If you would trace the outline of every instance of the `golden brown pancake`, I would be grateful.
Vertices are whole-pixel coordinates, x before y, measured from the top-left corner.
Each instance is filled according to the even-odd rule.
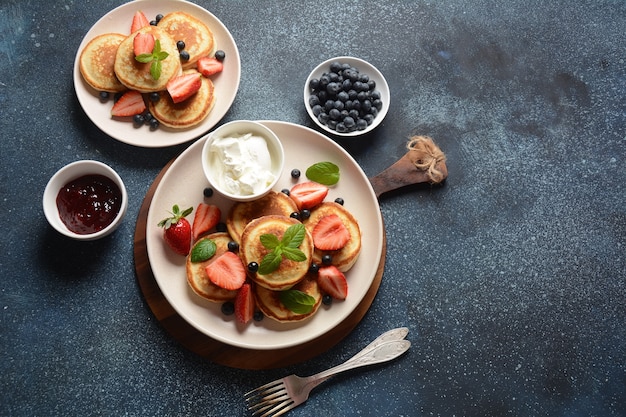
[[[262,260],[270,251],[261,242],[260,237],[264,234],[274,234],[280,241],[288,227],[294,224],[299,224],[299,221],[289,217],[277,215],[270,215],[258,218],[248,223],[243,232],[240,245],[240,254],[245,266],[254,261],[261,265]],[[259,285],[271,290],[281,290],[288,289],[303,279],[309,269],[313,250],[313,239],[307,230],[303,241],[299,248],[306,256],[306,261],[298,262],[283,257],[278,269],[268,274],[250,273],[250,278]]]
[[[212,55],[215,47],[214,36],[210,29],[200,20],[184,12],[178,11],[167,14],[159,21],[158,26],[166,31],[177,41],[181,40],[185,42],[185,46],[184,50],[188,52],[190,56],[189,60],[181,62],[183,69],[194,68],[197,61],[202,57]]]
[[[107,33],[95,37],[85,46],[81,53],[79,60],[79,68],[82,75],[86,82],[92,87],[98,91],[117,92],[125,91],[127,89],[118,79],[115,74],[114,65],[118,48],[121,43],[126,39],[126,35],[115,33]]]
[[[215,255],[206,261],[195,263],[191,262],[191,254],[187,256],[186,265],[187,280],[194,292],[200,296],[211,301],[217,302],[221,302],[234,299],[238,291],[224,289],[212,283],[206,273],[205,268],[222,254],[228,251],[228,244],[231,239],[227,233],[222,233],[218,232],[206,236],[198,240],[198,242],[207,239],[213,240],[217,247]]]
[[[280,292],[269,290],[259,285],[255,286],[255,297],[258,309],[263,312],[265,316],[280,322],[292,322],[301,321],[315,314],[321,305],[322,295],[318,285],[316,275],[309,273],[302,280],[292,287],[293,290],[298,290],[306,293],[316,299],[312,309],[309,313],[299,314],[292,311],[285,307],[280,300]]]
[[[202,86],[194,95],[182,102],[178,103],[174,103],[167,91],[160,91],[160,99],[156,102],[149,101],[150,113],[162,124],[169,127],[179,129],[189,128],[198,124],[206,118],[212,109],[215,103],[214,85],[211,80],[203,76],[198,73],[202,81]],[[185,70],[184,73],[197,72],[195,69]]]
[[[281,192],[271,191],[266,195],[259,199],[247,202],[238,202],[234,204],[229,212],[226,223],[230,234],[235,241],[240,242],[243,231],[249,222],[257,218],[268,215],[277,215],[289,217],[294,212],[298,212],[297,207],[293,200]]]
[[[129,89],[145,93],[164,90],[167,83],[172,77],[180,74],[181,70],[180,60],[174,39],[165,31],[156,26],[150,25],[140,29],[127,37],[119,46],[117,52],[114,67],[118,80]],[[161,50],[166,52],[170,55],[165,59],[161,61],[161,72],[160,77],[155,81],[150,72],[151,63],[143,63],[139,62],[135,59],[134,48],[134,38],[138,33],[152,33],[155,39],[160,41]]]
[[[344,225],[348,230],[350,234],[350,238],[344,247],[338,250],[330,251],[323,251],[316,248],[313,255],[313,261],[320,264],[324,255],[328,254],[332,256],[332,264],[336,266],[341,272],[346,272],[353,266],[357,259],[361,249],[361,242],[362,238],[360,229],[358,223],[352,214],[340,204],[333,202],[324,202],[311,210],[311,214],[309,218],[303,221],[308,231],[312,233],[317,223],[324,217],[331,214],[335,214],[340,217]]]

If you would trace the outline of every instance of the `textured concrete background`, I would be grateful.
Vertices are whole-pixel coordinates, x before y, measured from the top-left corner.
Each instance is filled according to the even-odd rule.
[[[337,3],[196,1],[223,21],[235,38],[241,55],[242,75],[238,97],[222,122],[242,118],[280,120],[311,126],[302,103],[302,85],[310,69],[331,56],[351,55],[370,61],[385,75],[391,87],[392,105],[383,125],[367,137],[339,141],[372,177],[404,154],[404,143],[411,134],[430,134],[448,156],[449,178],[443,187],[421,187],[385,197],[380,203],[387,233],[387,264],[381,288],[366,318],[342,343],[316,359],[285,369],[257,372],[228,369],[188,353],[158,326],[136,283],[132,253],[135,222],[142,199],[159,170],[187,145],[161,149],[137,149],[108,138],[87,119],[75,98],[71,67],[80,41],[92,24],[122,1],[1,1],[0,6],[0,130],[2,134],[0,204],[4,219],[0,266],[0,415],[245,415],[242,393],[262,383],[290,372],[309,374],[346,359],[384,329],[408,325],[413,348],[397,362],[339,378],[318,389],[308,403],[289,414],[296,416],[626,416],[626,193],[625,70],[626,3],[622,1],[427,1],[404,2],[342,1]],[[98,159],[116,168],[128,186],[130,205],[127,220],[111,239],[86,244],[67,241],[48,227],[41,209],[41,196],[49,176],[65,163],[84,158]]]

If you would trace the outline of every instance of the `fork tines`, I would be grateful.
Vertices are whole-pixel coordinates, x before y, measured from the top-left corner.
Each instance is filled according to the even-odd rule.
[[[279,415],[277,414],[272,414],[280,411],[285,407],[293,403],[293,401],[289,396],[283,380],[279,379],[259,387],[245,394],[245,400],[248,405],[248,410],[253,411],[253,415],[257,415],[264,412],[261,417],[273,415]]]

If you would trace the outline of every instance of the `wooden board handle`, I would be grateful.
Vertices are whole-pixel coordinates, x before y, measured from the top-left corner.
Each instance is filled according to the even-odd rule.
[[[442,182],[446,179],[448,174],[445,155],[429,136],[413,136],[407,144],[408,152],[394,164],[370,179],[372,186],[377,197],[387,192],[399,189],[406,186],[423,183],[437,184]]]

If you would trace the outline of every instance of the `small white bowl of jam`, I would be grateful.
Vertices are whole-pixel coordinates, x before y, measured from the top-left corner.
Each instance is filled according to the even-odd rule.
[[[43,209],[46,217],[51,226],[61,234],[77,240],[89,241],[98,239],[108,235],[118,228],[126,214],[128,203],[127,191],[121,177],[109,166],[101,162],[93,160],[81,160],[66,165],[54,174],[49,181],[44,191],[43,198]]]

